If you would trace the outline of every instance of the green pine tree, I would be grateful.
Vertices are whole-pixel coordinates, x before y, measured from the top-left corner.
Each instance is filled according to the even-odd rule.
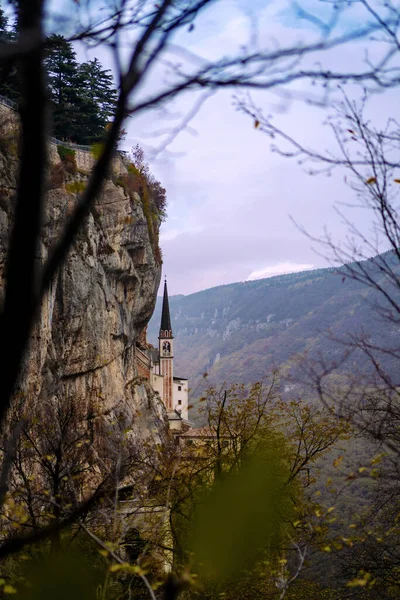
[[[79,103],[80,80],[78,66],[76,59],[76,54],[71,43],[67,42],[61,35],[53,35],[48,39],[49,45],[46,61],[46,66],[48,74],[48,82],[52,107],[53,121],[53,135],[61,139],[66,140],[76,141],[81,126],[80,122]]]
[[[11,61],[9,62],[4,62],[0,64],[0,95],[16,102],[18,102],[20,98],[20,90],[18,72],[18,65],[16,61]],[[4,11],[0,6],[0,46],[16,39],[16,32],[15,25],[11,27],[9,21]]]
[[[104,70],[96,57],[94,60],[81,64],[79,68],[79,72],[81,80],[80,99],[85,122],[85,128],[87,139],[85,143],[89,143],[101,140],[104,136],[105,130],[108,123],[111,119],[115,109],[117,92],[113,84],[113,77],[110,70]]]

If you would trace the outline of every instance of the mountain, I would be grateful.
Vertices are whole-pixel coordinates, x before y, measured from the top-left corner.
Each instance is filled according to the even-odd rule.
[[[209,383],[221,383],[226,380],[247,382],[257,380],[275,368],[296,376],[296,360],[306,352],[312,360],[318,357],[339,362],[347,348],[336,339],[343,340],[362,331],[376,344],[393,345],[398,334],[398,326],[393,322],[383,324],[376,314],[376,303],[382,304],[377,292],[331,268],[328,268],[220,286],[186,296],[170,296],[170,305],[173,331],[175,338],[175,373],[190,379],[193,397],[203,390],[202,375],[207,371]],[[148,328],[148,338],[152,343],[157,344],[161,305],[159,298]],[[356,351],[348,360],[346,366],[365,372],[371,367],[363,353]],[[363,267],[373,276],[380,279],[382,286],[388,285],[377,269],[377,261],[373,259],[363,262]],[[389,372],[398,378],[396,361],[390,356],[382,357]],[[395,269],[399,269],[394,257],[387,253],[381,256]],[[399,291],[393,288],[390,293],[399,295]]]

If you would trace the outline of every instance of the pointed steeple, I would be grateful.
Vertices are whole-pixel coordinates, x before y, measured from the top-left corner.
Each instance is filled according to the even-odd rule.
[[[164,287],[163,303],[162,310],[161,323],[160,328],[159,337],[165,337],[172,338],[172,331],[170,315],[168,295],[167,286],[167,282],[165,278]]]

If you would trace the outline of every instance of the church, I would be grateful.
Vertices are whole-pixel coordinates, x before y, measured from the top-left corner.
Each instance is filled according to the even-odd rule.
[[[158,349],[153,347],[147,343],[146,331],[136,345],[136,356],[139,376],[145,377],[154,391],[158,393],[166,408],[171,430],[179,431],[186,430],[191,425],[188,419],[189,395],[188,379],[174,375],[174,338],[171,323],[167,285],[167,281],[165,280],[160,328],[158,338],[159,342]]]

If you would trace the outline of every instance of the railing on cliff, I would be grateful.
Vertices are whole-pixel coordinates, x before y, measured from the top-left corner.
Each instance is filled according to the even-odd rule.
[[[95,160],[93,154],[91,145],[80,145],[58,139],[53,137],[49,137],[49,143],[55,146],[62,146],[66,148],[74,150],[76,154],[77,167],[85,172],[90,172],[94,164]],[[126,172],[124,161],[121,153],[117,153],[117,157],[113,162],[113,170],[118,174]],[[0,104],[13,111],[18,113],[18,104],[15,102],[1,95],[0,96]]]
[[[80,145],[60,140],[54,137],[49,137],[49,141],[57,146],[63,146],[67,148],[83,151],[91,152],[91,146],[87,145]],[[18,104],[15,102],[1,95],[0,96],[0,104],[1,104],[17,112],[18,110]]]
[[[1,95],[0,96],[0,103],[6,106],[11,108],[16,111],[18,110],[18,105],[14,101],[10,100],[5,97]]]

